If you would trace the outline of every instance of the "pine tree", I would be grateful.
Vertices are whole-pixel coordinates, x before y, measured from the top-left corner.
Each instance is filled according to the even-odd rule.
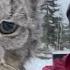
[[[47,11],[44,19],[45,19],[44,30],[44,41],[46,42],[47,46],[50,44],[56,47],[55,48],[55,49],[59,49],[60,33],[61,31],[60,23],[62,19],[61,17],[54,16],[54,15],[58,10],[59,12],[59,10],[58,6],[60,6],[55,3],[57,0],[48,0],[46,1],[44,6],[42,6],[42,10],[43,9]],[[56,42],[56,43],[55,44],[55,42]]]

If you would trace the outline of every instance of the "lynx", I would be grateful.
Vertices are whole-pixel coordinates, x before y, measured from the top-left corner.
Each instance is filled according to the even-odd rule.
[[[36,48],[38,48],[41,43],[41,38],[43,34],[42,25],[43,21],[41,9],[41,5],[43,4],[44,0],[1,0],[0,3],[0,47],[1,47],[3,51],[1,53],[2,55],[0,60],[1,60],[3,64],[4,62],[9,65],[13,67],[17,70],[25,70],[24,66],[23,65],[25,64],[26,60],[28,60],[30,56],[33,56],[34,54],[35,51],[36,53]]]

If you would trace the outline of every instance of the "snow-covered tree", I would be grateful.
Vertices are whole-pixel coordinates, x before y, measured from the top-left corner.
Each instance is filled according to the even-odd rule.
[[[58,46],[60,37],[61,28],[60,24],[62,19],[61,17],[55,16],[56,12],[59,11],[59,5],[55,2],[58,0],[47,0],[46,2],[45,0],[45,5],[42,6],[42,9],[46,10],[45,20],[45,24],[43,25],[44,27],[44,40],[46,43],[48,47],[49,44],[53,44],[51,45],[55,46],[55,49],[59,49],[59,44]]]

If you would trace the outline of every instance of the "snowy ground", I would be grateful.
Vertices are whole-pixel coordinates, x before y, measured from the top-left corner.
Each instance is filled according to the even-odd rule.
[[[53,66],[53,58],[47,59],[41,59],[34,57],[32,58],[30,58],[30,60],[26,62],[25,66],[26,70],[42,70],[43,67],[48,66]],[[65,50],[63,51],[55,51],[51,54],[70,54],[70,51],[68,49],[67,51]]]
[[[48,66],[52,66],[53,64],[53,63],[52,59],[44,59],[44,60],[34,57],[32,58],[28,61],[27,62],[25,65],[26,70],[42,70],[43,67],[47,65]]]

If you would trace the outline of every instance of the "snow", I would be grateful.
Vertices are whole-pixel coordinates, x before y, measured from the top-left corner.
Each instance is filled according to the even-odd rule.
[[[52,54],[70,54],[70,50],[65,50],[61,51],[60,50],[52,52]]]
[[[26,70],[42,70],[44,68],[42,67],[49,66],[53,66],[53,58],[46,59],[42,59],[35,57],[31,57],[30,60],[27,61],[25,65]],[[52,52],[52,54],[69,54],[70,52],[70,51],[67,50],[66,52],[66,50],[62,51],[58,51],[60,50]],[[46,56],[49,57],[49,56],[50,55]]]
[[[60,6],[60,13],[61,13],[63,17],[63,21],[64,25],[67,25],[69,23],[66,15],[67,10],[70,3],[70,0],[58,0],[57,2]]]
[[[26,62],[25,66],[26,70],[43,70],[41,69],[45,66],[52,66],[53,64],[53,63],[52,59],[42,59],[34,57],[33,57],[31,58],[30,59],[30,60]]]

